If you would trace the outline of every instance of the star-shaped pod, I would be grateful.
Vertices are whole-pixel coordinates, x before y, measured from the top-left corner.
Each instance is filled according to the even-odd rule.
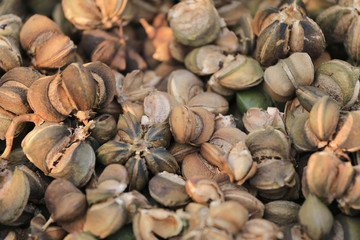
[[[143,189],[146,185],[148,181],[149,170],[153,175],[163,171],[174,173],[179,169],[179,167],[176,160],[166,149],[170,142],[171,138],[171,132],[167,123],[162,123],[156,124],[150,127],[146,127],[141,124],[140,120],[130,113],[125,113],[119,117],[117,128],[117,135],[120,140],[111,140],[102,145],[97,151],[97,157],[100,162],[105,165],[112,163],[119,163],[125,165],[128,171],[130,180],[129,185],[130,190],[134,189],[139,190]]]

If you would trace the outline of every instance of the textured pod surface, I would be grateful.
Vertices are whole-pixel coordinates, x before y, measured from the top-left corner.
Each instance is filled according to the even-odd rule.
[[[359,122],[360,118],[360,112],[358,111],[353,111],[347,113],[340,117],[340,119],[337,132],[332,142],[330,142],[330,145],[336,148],[345,149],[343,150],[350,151],[356,151],[360,149],[359,138],[360,137],[358,124],[360,124]]]
[[[309,118],[309,122],[312,130],[314,132],[318,139],[323,141],[329,139],[335,131],[336,126],[337,126],[340,114],[339,107],[330,97],[323,97],[316,102],[312,108],[310,112]]]
[[[30,192],[29,183],[27,178],[23,172],[17,168],[13,172],[5,169],[5,175],[1,176],[0,187],[0,223],[7,225],[11,225],[11,223],[16,221],[22,213],[28,201],[29,196]]]
[[[263,71],[259,63],[255,60],[249,57],[241,55],[237,55],[232,61],[226,61],[223,68],[216,72],[212,77],[217,81],[224,87],[234,90],[241,90],[252,87],[259,84],[262,81]]]
[[[59,143],[69,142],[71,133],[67,128],[60,124],[54,124],[47,123],[35,128],[29,133],[26,136],[23,140],[21,145],[25,154],[30,161],[42,171],[43,171],[45,175],[49,174],[46,164],[46,158],[51,149]]]
[[[215,40],[220,30],[220,19],[217,11],[212,2],[208,0],[200,0],[202,1],[190,2],[181,2],[173,6],[170,10],[168,16],[170,26],[174,34],[178,41],[185,45],[196,46],[194,47],[204,45],[211,42]],[[192,28],[193,23],[197,25],[197,28]]]
[[[51,182],[46,190],[44,198],[47,208],[51,214],[51,217],[56,221],[62,222],[71,221],[75,219],[84,215],[87,209],[87,204],[85,195],[74,185],[70,182],[66,180],[62,179],[57,179]]]
[[[315,73],[315,79],[313,85],[316,87],[320,88],[329,94],[338,104],[344,108],[348,108],[354,104],[358,95],[359,91],[359,70],[348,63],[344,61],[340,60],[331,60],[319,66]]]

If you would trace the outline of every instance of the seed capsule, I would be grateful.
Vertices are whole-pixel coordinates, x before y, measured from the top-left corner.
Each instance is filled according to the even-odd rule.
[[[200,0],[202,1],[181,2],[173,6],[169,11],[168,15],[169,23],[174,35],[178,41],[185,45],[195,46],[195,47],[207,44],[215,40],[220,30],[220,19],[217,11],[212,2],[208,0]],[[197,28],[189,28],[190,24],[192,26],[193,24],[197,25]]]
[[[58,27],[55,22],[44,16],[35,14],[25,22],[20,32],[20,38],[21,46],[25,49],[32,59],[32,63],[38,68],[60,68],[70,63],[75,61],[75,53],[76,47],[69,37],[65,36]]]

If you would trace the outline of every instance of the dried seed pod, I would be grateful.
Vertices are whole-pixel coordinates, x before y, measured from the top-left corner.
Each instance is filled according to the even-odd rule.
[[[190,99],[190,100],[187,105],[187,106],[192,107],[202,107],[204,108],[215,115],[220,113],[222,114],[226,114],[229,109],[229,104],[227,100],[225,98],[218,94],[213,92],[205,92],[197,95]]]
[[[176,207],[181,206],[186,204],[190,199],[185,189],[185,180],[178,175],[166,172],[161,172],[153,177],[149,182],[149,191],[152,198],[163,205],[169,207]]]
[[[25,165],[17,165],[17,168],[21,170],[26,176],[29,182],[30,192],[29,199],[32,201],[37,200],[43,198],[45,191],[48,187],[48,183],[46,179],[44,179],[44,175],[41,175],[37,172],[32,171],[32,170]],[[25,154],[21,151],[25,158],[27,161]],[[8,158],[11,159],[10,161],[14,159]]]
[[[87,209],[87,204],[85,195],[70,182],[64,179],[56,179],[50,183],[45,193],[45,200],[46,206],[49,211],[53,220],[60,223],[65,222],[71,222],[78,218],[81,218],[85,213]]]
[[[21,18],[16,15],[12,14],[2,14],[0,18],[0,25],[1,25],[5,27],[1,28],[0,33],[1,36],[6,36],[11,37],[16,40],[18,41],[19,40],[19,36],[21,25],[22,27],[22,22]]]
[[[233,90],[241,90],[249,88],[259,84],[262,80],[263,75],[263,71],[260,65],[257,61],[252,58],[241,55],[237,55],[234,59],[226,59],[222,68],[211,76],[215,82],[219,82],[220,85],[226,88]]]
[[[127,171],[125,167],[119,164],[111,164],[105,167],[105,168],[97,180],[96,184],[96,188],[86,188],[86,194],[87,202],[90,204],[96,203],[104,200],[110,198],[117,196],[125,190],[129,183],[129,179]]]
[[[294,202],[290,201],[280,200],[276,200],[278,201],[273,201],[266,204],[265,203],[264,219],[266,219],[279,225],[282,226],[290,224],[295,223],[298,221],[298,214],[300,207],[300,205]]]
[[[64,238],[66,234],[66,231],[61,228],[62,227],[54,226],[49,227],[44,231],[43,232],[42,228],[46,223],[46,221],[43,215],[39,214],[37,215],[31,219],[30,224],[30,230],[31,234],[34,238],[43,239],[56,240],[60,240]]]
[[[100,144],[102,144],[108,141],[114,137],[115,137],[117,131],[116,130],[116,123],[115,119],[112,115],[108,114],[103,114],[94,119],[95,122],[94,127],[91,131],[91,136],[95,138]]]
[[[96,236],[95,238],[91,233],[85,232],[73,232],[75,233],[71,233],[65,236],[64,240],[96,240]]]
[[[326,96],[317,101],[313,106],[310,112],[309,118],[309,122],[312,130],[318,139],[324,141],[329,140],[335,131],[339,118],[340,114],[339,107],[330,97]]]
[[[221,48],[216,45],[206,45],[201,47],[193,49],[192,51],[187,54],[184,60],[185,65],[187,69],[194,73],[198,75],[207,75],[212,74],[220,70],[221,65],[225,62],[226,56],[222,52]]]
[[[312,151],[316,150],[320,145],[321,147],[321,143],[320,141],[313,132],[310,126],[309,119],[309,113],[302,113],[296,116],[295,116],[291,123],[291,125],[288,131],[291,138],[292,142],[297,150],[302,151]]]
[[[191,179],[189,178],[200,176],[213,179],[218,173],[219,175],[219,171],[217,167],[209,163],[198,153],[197,152],[188,155],[185,157],[182,163],[182,174],[185,179]]]
[[[238,37],[236,36],[235,32],[234,32],[227,27],[222,25],[218,36],[215,42],[217,46],[219,46],[221,50],[222,50],[226,53],[236,54],[237,53],[240,46]]]
[[[209,227],[215,228],[223,230],[232,235],[236,234],[241,229],[248,219],[249,214],[247,210],[240,203],[233,201],[227,201],[211,208],[206,216],[206,225]]]
[[[169,119],[170,127],[174,137],[178,143],[186,143],[191,144],[197,146],[204,142],[208,141],[212,135],[215,127],[214,115],[205,109],[200,107],[187,108],[186,106],[174,108],[171,113]]]
[[[106,106],[112,102],[115,95],[116,84],[114,75],[112,72],[111,68],[104,64],[98,61],[94,62],[92,62],[82,65],[88,70],[89,70],[92,76],[96,83],[96,92],[97,90],[95,103],[93,107],[96,108],[102,108]]]
[[[344,151],[359,151],[360,147],[358,139],[358,125],[356,125],[360,122],[358,120],[360,116],[360,112],[358,111],[352,111],[341,115],[340,118],[337,128],[337,131],[334,138],[329,144],[329,146],[333,147],[335,149],[341,149]]]
[[[245,140],[246,144],[250,151],[255,161],[260,161],[264,159],[272,159],[285,160],[290,159],[290,143],[288,137],[284,133],[279,130],[275,129],[272,127],[267,127],[267,128],[249,133]]]
[[[29,133],[25,137],[22,142],[22,147],[24,152],[30,161],[42,171],[46,175],[57,178],[64,178],[72,182],[77,186],[82,186],[86,184],[90,178],[93,172],[95,163],[95,155],[94,151],[90,145],[84,141],[84,133],[81,128],[71,134],[70,130],[61,124],[44,123],[43,125],[36,127]]]
[[[310,112],[311,109],[314,104],[321,98],[325,96],[329,96],[329,94],[321,89],[313,86],[300,86],[296,91],[297,98],[303,108],[307,110],[306,111]]]
[[[175,5],[169,10],[168,17],[169,23],[174,35],[180,43],[186,45],[195,46],[199,46],[207,44],[215,40],[220,30],[220,19],[217,11],[212,2],[208,0],[200,0],[202,1],[182,2]],[[197,25],[197,28],[189,28],[189,24],[193,25],[193,24]],[[188,21],[184,21],[185,18]]]
[[[22,64],[22,59],[19,47],[19,43],[14,39],[11,37],[4,36],[0,36],[0,49],[2,53],[1,58],[0,69],[6,72],[16,67],[20,67]]]
[[[228,189],[223,186],[219,186],[224,193],[225,201],[235,201],[239,203],[244,207],[246,208],[249,214],[249,218],[262,218],[264,214],[264,211],[265,207],[263,203],[254,196],[248,192],[237,187]]]
[[[121,141],[113,140],[102,145],[97,151],[97,156],[100,162],[104,164],[108,164],[113,162],[117,162],[125,165],[128,171],[130,180],[129,189],[142,189],[146,185],[148,177],[148,169],[155,175],[159,172],[166,171],[174,173],[178,170],[178,165],[175,158],[164,148],[170,144],[171,133],[168,124],[162,123],[154,125],[148,128],[143,128],[139,120],[133,115],[129,113],[125,113],[119,117],[119,120],[117,125],[118,133]]]
[[[284,4],[279,8],[267,8],[261,11],[258,11],[255,17],[254,16],[253,27],[254,31],[258,36],[256,48],[256,59],[263,65],[269,66],[275,63],[278,59],[285,58],[289,53],[298,52],[305,52],[309,54],[311,58],[317,58],[325,50],[325,38],[319,26],[311,18],[307,17],[305,8],[302,2],[297,1],[293,1],[290,3]]]
[[[319,198],[326,203],[330,203],[336,198],[338,198],[344,194],[346,190],[350,185],[354,176],[354,170],[350,163],[344,163],[333,154],[332,153],[323,151],[324,152],[316,152],[310,156],[306,170],[304,173],[303,182],[303,191],[306,196],[307,192],[314,194]]]
[[[167,88],[167,92],[173,96],[174,96],[177,101],[182,104],[186,104],[188,103],[190,99],[199,94],[204,92],[203,88],[204,84],[203,83],[197,76],[193,74],[189,71],[184,69],[178,69],[180,70],[176,70],[171,73],[168,79]]]
[[[301,86],[309,85],[313,82],[314,76],[314,67],[311,59],[308,53],[293,53],[287,59],[279,60],[277,64],[266,69],[264,75],[264,87],[267,93],[275,100],[283,102],[292,98],[295,94],[295,90]]]
[[[251,26],[252,18],[251,16],[246,15],[242,15],[234,27],[233,30],[239,40],[239,51],[241,54],[248,55],[252,53],[255,47],[256,41],[255,35],[253,30]]]
[[[176,236],[180,233],[183,228],[182,222],[179,216],[173,212],[168,210],[162,209],[140,209],[138,213],[135,216],[133,222],[133,232],[136,238],[140,240],[151,239],[156,239],[156,235],[162,238],[168,238]]]
[[[280,228],[275,224],[267,220],[263,219],[252,219],[248,221],[247,221],[243,227],[238,235],[239,239],[270,239],[274,240],[277,239],[281,239],[283,238],[283,234],[280,230]]]
[[[148,208],[150,205],[146,197],[139,192],[135,190],[132,191],[123,193],[118,197],[123,200],[126,208],[127,213],[127,217],[126,224],[133,222],[133,218],[140,208]]]
[[[93,204],[87,211],[86,215],[83,231],[90,232],[94,235],[102,239],[110,235],[118,230],[125,224],[126,218],[126,210],[124,202],[119,198],[109,198],[105,201]]]
[[[68,20],[74,24],[77,28],[82,30],[87,29],[101,28],[106,29],[110,28],[114,26],[119,26],[120,24],[124,24],[132,18],[133,12],[130,1],[125,0],[103,1],[97,1],[93,0],[85,2],[79,0],[71,1],[67,0],[63,0],[62,4],[65,16]]]
[[[260,108],[250,108],[243,116],[242,121],[244,125],[244,126],[248,132],[252,132],[257,130],[264,129],[268,126],[271,126],[284,132],[286,132],[285,129],[284,121],[282,115],[278,109],[272,107],[268,107],[266,111]]]
[[[221,128],[229,127],[232,128],[236,128],[236,127],[238,123],[238,119],[235,118],[232,114],[228,115],[224,115],[220,114],[215,117],[215,131]]]
[[[339,198],[337,200],[339,204],[339,209],[340,207],[341,211],[348,215],[355,215],[356,213],[359,209],[360,204],[359,203],[359,195],[358,193],[360,185],[360,170],[358,166],[354,166],[353,169],[355,173],[354,177],[352,178],[350,186],[347,189],[343,195]],[[341,182],[345,182],[345,184],[347,179],[347,177],[339,178],[340,183]]]
[[[225,202],[224,201],[224,196],[218,185],[215,180],[203,177],[192,177],[186,181],[185,186],[186,190],[188,194],[195,202],[203,204],[207,204],[212,202],[217,203]]]
[[[146,117],[142,117],[142,123],[146,125],[150,125],[150,126],[154,124],[165,122],[167,121],[171,112],[174,107],[180,106],[180,103],[177,101],[175,97],[166,92],[156,91],[153,92],[144,98],[144,112],[146,115]]]
[[[69,37],[65,36],[54,22],[45,16],[35,14],[25,22],[20,32],[20,38],[21,46],[25,49],[32,59],[32,64],[38,68],[48,68],[53,69],[60,68],[75,61],[76,56],[75,53],[76,47]]]
[[[255,187],[258,191],[259,196],[269,199],[277,200],[278,199],[298,199],[299,195],[300,181],[292,163],[290,161],[286,160],[265,159],[258,163],[256,172],[254,176],[250,179],[250,184]]]
[[[179,164],[182,163],[185,158],[186,157],[191,154],[197,152],[198,152],[199,149],[197,147],[187,144],[182,144],[174,142],[171,146],[170,145],[169,151],[175,158]]]
[[[0,177],[1,182],[0,189],[0,222],[5,225],[13,225],[17,220],[23,212],[28,201],[30,190],[29,182],[25,174],[19,168],[15,167],[14,171],[7,169],[3,171]]]
[[[325,204],[320,201],[316,196],[309,194],[306,199],[299,211],[299,220],[301,224],[305,227],[305,230],[310,237],[315,240],[320,239],[330,233],[331,229],[333,225],[334,221],[332,214]]]
[[[340,60],[331,60],[331,61],[324,63],[316,70],[314,79],[313,86],[317,87],[323,90],[329,94],[341,107],[346,109],[352,106],[356,100],[359,93],[359,70],[348,63],[344,61]]]

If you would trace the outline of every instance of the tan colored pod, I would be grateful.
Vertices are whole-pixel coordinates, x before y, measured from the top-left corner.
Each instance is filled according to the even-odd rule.
[[[174,35],[178,41],[185,45],[189,45],[195,47],[207,44],[215,40],[220,30],[220,19],[217,11],[212,1],[206,0],[199,0],[201,1],[181,2],[175,5],[169,10],[168,17],[169,22],[170,26],[173,31]],[[198,26],[196,28],[190,27],[194,25]]]

